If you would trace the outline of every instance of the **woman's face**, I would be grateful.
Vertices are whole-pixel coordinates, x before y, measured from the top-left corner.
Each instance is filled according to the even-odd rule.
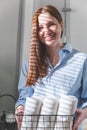
[[[56,18],[52,16],[48,13],[46,12],[47,13],[43,13],[39,15],[38,20],[38,26],[39,30],[38,33],[39,37],[43,44],[45,44],[45,45],[50,47],[53,46],[54,46],[60,43],[61,41],[61,31],[63,31],[63,23],[62,21],[60,25]]]

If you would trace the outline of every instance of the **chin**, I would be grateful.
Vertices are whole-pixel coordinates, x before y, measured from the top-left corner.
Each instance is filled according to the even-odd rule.
[[[55,44],[51,43],[46,43],[45,45],[48,47],[51,47]]]
[[[47,41],[46,40],[45,45],[50,46],[51,46],[56,43],[53,41]]]

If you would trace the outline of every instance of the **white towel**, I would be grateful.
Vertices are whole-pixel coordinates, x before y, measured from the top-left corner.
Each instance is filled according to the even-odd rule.
[[[66,129],[72,130],[73,118],[74,117],[69,115],[73,115],[75,112],[77,105],[78,100],[76,100],[78,99],[74,96],[65,95],[59,99],[59,108],[57,114],[58,115],[56,119],[55,128],[55,130],[58,130],[59,127],[59,130],[68,130]]]
[[[58,102],[59,98],[55,97],[51,97],[47,96],[49,97],[44,98],[42,107],[40,115],[41,115],[39,119],[38,128],[37,130],[53,130],[55,120],[55,116],[52,115],[56,115],[56,114],[58,107]]]
[[[36,130],[37,128],[38,116],[34,116],[37,115],[41,114],[40,113],[40,111],[42,103],[40,98],[38,97],[37,97],[33,96],[35,97],[30,97],[26,98],[26,102],[25,107],[24,114],[22,122],[21,130]]]
[[[59,108],[57,114],[60,115],[70,115],[74,114],[77,106],[77,102],[78,102],[77,98],[74,96],[64,95],[66,96],[61,97],[59,100]]]

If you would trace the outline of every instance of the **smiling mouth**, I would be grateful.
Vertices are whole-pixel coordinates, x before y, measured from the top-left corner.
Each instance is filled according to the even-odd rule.
[[[52,40],[56,37],[56,33],[52,33],[45,35],[45,40]]]

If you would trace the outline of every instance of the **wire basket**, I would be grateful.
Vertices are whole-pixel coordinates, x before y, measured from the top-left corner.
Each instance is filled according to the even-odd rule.
[[[21,126],[20,130],[72,130],[73,120],[74,115],[21,115],[17,114],[16,116],[18,116],[22,119],[20,123],[21,125]]]

